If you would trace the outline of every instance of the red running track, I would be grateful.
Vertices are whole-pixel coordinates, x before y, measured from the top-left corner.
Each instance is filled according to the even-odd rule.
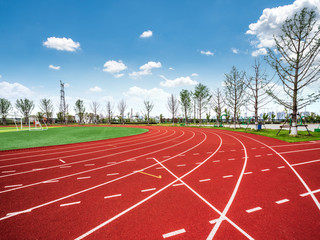
[[[289,144],[278,140],[255,135],[210,129],[162,127],[148,127],[149,132],[139,135],[115,139],[49,147],[0,152],[0,239],[320,239],[320,141]]]

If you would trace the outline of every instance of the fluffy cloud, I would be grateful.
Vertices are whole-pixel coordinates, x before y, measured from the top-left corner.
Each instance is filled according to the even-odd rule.
[[[113,75],[117,78],[124,76],[124,74],[119,72],[126,70],[127,68],[127,67],[120,59],[118,62],[113,60],[109,60],[104,64],[104,68],[103,71],[107,72]]]
[[[59,66],[55,66],[51,64],[50,63],[49,68],[55,70],[60,70],[61,67]]]
[[[151,30],[147,30],[149,31],[144,31],[140,36],[140,38],[147,38],[152,37],[153,33]]]
[[[264,48],[260,48],[257,50],[253,51],[251,55],[254,57],[256,57],[260,55],[266,55],[267,54],[267,50]]]
[[[12,98],[19,98],[30,97],[33,93],[30,89],[19,83],[8,83],[10,82],[2,81],[4,82],[0,82],[0,96],[2,97],[11,99]]]
[[[174,70],[174,68],[170,67],[169,66],[169,70]]]
[[[174,87],[181,86],[192,85],[196,85],[198,82],[191,79],[189,76],[185,77],[180,77],[173,80],[170,80],[163,76],[163,75],[159,76],[165,80],[166,81],[161,81],[160,84],[161,86],[166,87]]]
[[[133,72],[129,74],[132,78],[136,78],[135,79],[140,77],[141,76],[148,75],[152,75],[151,69],[152,70],[154,68],[161,68],[162,66],[160,62],[156,62],[150,61],[149,62],[143,65],[139,68],[141,70],[137,72]]]
[[[192,73],[191,75],[192,77],[196,77],[200,75],[196,73]]]
[[[62,51],[71,51],[71,52],[75,51],[80,48],[80,43],[78,42],[74,42],[71,38],[67,38],[63,37],[63,38],[50,37],[42,44],[48,48],[53,48]]]
[[[209,51],[205,51],[201,50],[200,53],[204,55],[211,56],[215,55],[214,54],[213,52]]]
[[[88,91],[93,92],[101,92],[102,90],[103,89],[97,86],[94,87],[88,89],[90,90]]]
[[[275,46],[273,35],[281,35],[281,27],[287,18],[290,18],[294,16],[294,14],[300,11],[306,7],[311,9],[311,8],[316,10],[316,12],[320,12],[320,7],[319,0],[297,0],[292,4],[278,7],[274,8],[266,8],[263,12],[258,21],[249,25],[249,30],[245,33],[256,37],[256,41],[253,41],[252,44],[259,49],[271,47]],[[260,52],[254,51],[257,53],[252,54],[254,57],[254,54],[258,54]],[[320,14],[318,14],[318,19],[320,19]],[[265,51],[261,50],[260,53]]]
[[[231,48],[231,50],[234,54],[238,54],[239,52],[239,50],[235,48]]]

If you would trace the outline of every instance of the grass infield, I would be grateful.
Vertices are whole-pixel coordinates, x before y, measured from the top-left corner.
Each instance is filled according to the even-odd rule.
[[[114,127],[57,127],[51,128],[45,131],[5,131],[9,128],[0,128],[0,150],[5,150],[26,148],[57,145],[101,140],[121,137],[134,135],[144,133],[148,131],[147,129],[136,128]]]

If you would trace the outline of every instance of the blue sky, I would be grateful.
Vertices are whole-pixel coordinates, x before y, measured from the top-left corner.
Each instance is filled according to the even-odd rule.
[[[224,79],[224,73],[228,73],[233,65],[240,69],[250,73],[254,58],[264,52],[263,48],[270,47],[263,41],[269,37],[259,33],[268,33],[265,23],[259,23],[259,18],[263,16],[266,8],[275,9],[281,6],[287,6],[284,10],[271,12],[279,19],[282,15],[291,14],[290,9],[298,9],[304,6],[317,4],[320,0],[299,0],[295,1],[279,0],[252,0],[240,1],[232,0],[190,1],[186,0],[140,1],[26,1],[8,1],[0,0],[0,86],[0,97],[8,98],[13,102],[18,98],[28,97],[38,105],[40,99],[45,97],[53,99],[56,111],[59,104],[59,79],[68,84],[65,90],[70,111],[72,114],[74,102],[79,98],[84,100],[89,111],[91,101],[98,101],[101,105],[101,112],[105,112],[106,101],[111,100],[115,107],[120,99],[125,99],[134,112],[143,110],[143,99],[154,101],[155,105],[152,115],[167,114],[166,106],[167,96],[172,93],[177,96],[182,89],[194,89],[194,84],[201,82],[213,90],[219,87]],[[267,14],[268,25],[277,19]],[[248,26],[253,23],[258,25],[252,29]],[[309,110],[320,111],[312,105]],[[262,65],[272,74],[266,63]],[[250,28],[254,33],[248,34]],[[278,106],[278,111],[284,108]],[[144,32],[146,37],[141,37]]]

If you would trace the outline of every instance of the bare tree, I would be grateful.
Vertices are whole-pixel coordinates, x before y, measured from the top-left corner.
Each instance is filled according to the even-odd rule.
[[[249,92],[248,94],[254,98],[249,97],[247,98],[247,102],[251,105],[253,105],[255,122],[255,127],[257,131],[258,128],[258,114],[259,109],[272,101],[272,99],[267,93],[268,88],[270,90],[275,88],[275,83],[271,83],[272,79],[271,77],[268,81],[266,74],[264,74],[266,73],[261,71],[261,65],[259,59],[255,59],[255,63],[253,67],[254,71],[254,76],[246,77],[245,83],[247,88],[248,88]]]
[[[107,111],[107,118],[108,124],[111,124],[113,116],[113,106],[109,100],[107,103],[106,109]]]
[[[184,89],[182,89],[182,91],[180,93],[180,102],[182,109],[184,113],[185,119],[185,123],[187,126],[188,120],[188,113],[191,108],[192,102],[191,97],[192,99],[192,92]]]
[[[76,114],[76,116],[77,114],[79,118],[79,122],[80,124],[83,123],[85,115],[85,109],[84,105],[83,100],[78,99],[75,104],[74,110]]]
[[[217,90],[212,93],[212,108],[216,113],[217,119],[217,123],[219,127],[220,125],[220,120],[223,110],[223,109],[225,105],[225,99],[223,95],[223,94],[219,88]]]
[[[44,116],[47,118],[47,122],[49,122],[50,118],[52,118],[53,112],[54,108],[53,110],[53,105],[51,100],[49,99],[44,98],[40,100],[39,107]]]
[[[150,124],[150,113],[153,109],[154,105],[152,102],[148,101],[144,101],[145,111],[144,115],[145,115],[147,119],[148,125]]]
[[[230,108],[232,109],[234,121],[234,128],[236,128],[237,121],[237,117],[240,111],[241,105],[242,107],[245,102],[245,90],[244,77],[245,73],[244,72],[240,72],[233,66],[230,72],[230,74],[225,74],[225,78],[224,82],[225,86],[225,93],[226,105]]]
[[[11,108],[11,102],[8,100],[4,98],[0,98],[0,112],[2,119],[2,124],[5,125],[6,125],[6,118]]]
[[[100,104],[97,102],[95,101],[94,100],[90,106],[91,110],[93,113],[93,123],[96,124],[97,124],[98,112],[100,108]]]
[[[26,99],[17,99],[16,102],[15,107],[16,105],[17,111],[18,109],[23,116],[24,114],[25,120],[25,124],[27,125],[29,120],[29,116],[34,108],[35,105],[34,105],[33,101],[30,100],[25,98]]]
[[[272,50],[268,48],[268,55],[266,59],[270,65],[274,68],[282,83],[284,93],[287,95],[288,99],[284,99],[275,94],[271,91],[267,91],[278,103],[291,110],[292,110],[292,122],[291,135],[296,136],[298,135],[297,126],[297,116],[298,110],[316,101],[320,98],[320,92],[314,92],[306,97],[302,93],[305,87],[319,80],[320,66],[316,59],[319,55],[320,51],[320,29],[319,22],[317,22],[315,11],[305,8],[298,14],[296,13],[293,18],[286,20],[282,27],[282,35],[274,38],[278,55]]]
[[[127,107],[126,101],[122,99],[118,104],[118,108],[121,118],[121,123],[124,124],[124,117],[125,111]]]
[[[207,109],[207,107],[209,103],[212,96],[210,95],[210,91],[208,87],[200,83],[196,85],[194,93],[194,96],[196,100],[197,108],[199,114],[200,124],[202,123],[202,113],[204,113]]]
[[[172,94],[171,95],[169,98],[168,96],[167,107],[169,111],[172,116],[172,124],[174,124],[174,120],[178,112],[179,104],[179,102],[176,97]]]

